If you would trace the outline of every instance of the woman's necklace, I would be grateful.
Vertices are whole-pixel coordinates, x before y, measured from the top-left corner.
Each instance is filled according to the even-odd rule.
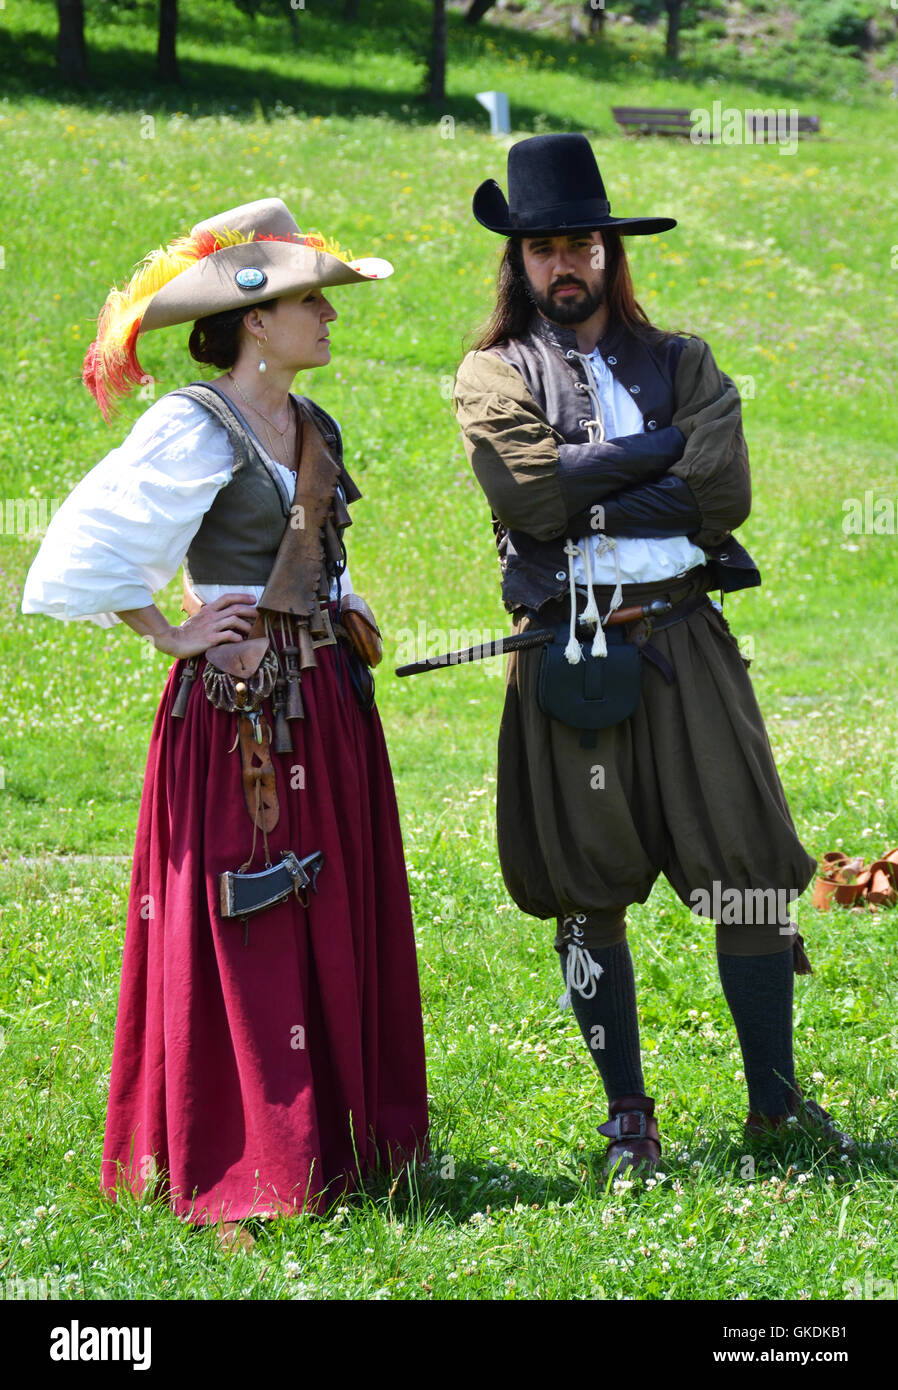
[[[229,370],[228,375],[242,399],[263,421],[271,452],[273,457],[277,458],[276,448],[268,427],[269,423],[273,427],[280,437],[282,447],[284,447],[284,440],[294,421],[292,406],[290,408],[290,418],[286,427],[282,430],[248,398],[231,372]],[[293,469],[287,464],[289,471],[295,473]]]

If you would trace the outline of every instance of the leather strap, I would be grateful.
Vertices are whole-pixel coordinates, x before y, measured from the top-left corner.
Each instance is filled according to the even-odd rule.
[[[255,826],[263,831],[265,836],[275,828],[279,819],[279,806],[277,797],[275,770],[271,758],[268,723],[263,717],[258,721],[262,740],[257,740],[252,720],[241,716],[238,721],[238,733],[242,764],[242,777],[247,808]],[[250,863],[255,850],[255,835]]]

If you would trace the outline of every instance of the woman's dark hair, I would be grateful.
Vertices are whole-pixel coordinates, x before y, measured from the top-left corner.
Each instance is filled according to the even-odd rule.
[[[523,335],[535,309],[524,271],[522,237],[509,238],[500,264],[497,283],[497,303],[492,315],[474,345],[475,349],[483,350],[503,341]],[[636,300],[622,235],[609,228],[601,228],[605,252],[606,300],[609,310],[609,327],[621,325],[650,342],[659,342],[671,335],[652,324],[647,314]]]
[[[188,348],[191,355],[197,362],[214,366],[226,370],[234,366],[240,350],[240,330],[244,317],[250,308],[264,309],[273,307],[278,302],[276,298],[270,300],[209,315],[196,321],[189,337]]]

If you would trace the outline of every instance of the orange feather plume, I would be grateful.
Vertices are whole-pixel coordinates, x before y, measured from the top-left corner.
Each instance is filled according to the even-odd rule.
[[[148,378],[137,357],[136,344],[142,318],[152,298],[167,283],[201,259],[224,248],[253,240],[283,240],[311,246],[347,262],[350,258],[337,242],[316,233],[279,237],[222,230],[178,237],[166,247],[151,251],[139,265],[124,288],[111,290],[98,316],[97,333],[86,354],[82,370],[82,380],[97,402],[104,418],[108,423],[114,400],[127,394],[134,385],[144,383]]]

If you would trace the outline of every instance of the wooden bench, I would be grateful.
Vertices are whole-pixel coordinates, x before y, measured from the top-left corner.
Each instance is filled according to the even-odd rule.
[[[689,108],[644,108],[612,107],[612,113],[617,124],[628,133],[632,129],[640,133],[678,134],[689,135],[693,127]]]
[[[612,107],[612,113],[616,122],[626,133],[683,135],[690,137],[694,127],[690,108],[644,108]],[[747,108],[743,129],[755,138],[759,137],[774,141],[778,138],[777,120],[767,121],[766,116],[748,115],[747,112],[756,112],[764,109],[776,111],[778,116],[778,108]],[[820,134],[820,118],[816,116],[799,116],[796,122],[796,133],[801,134]],[[791,123],[787,122],[786,130],[791,132]]]
[[[752,117],[745,122],[755,137],[767,135],[774,140],[777,138],[777,121],[769,122],[764,118]],[[796,121],[796,130],[798,134],[820,134],[820,118],[816,116],[799,116]],[[791,124],[787,121],[786,128],[791,133]]]

